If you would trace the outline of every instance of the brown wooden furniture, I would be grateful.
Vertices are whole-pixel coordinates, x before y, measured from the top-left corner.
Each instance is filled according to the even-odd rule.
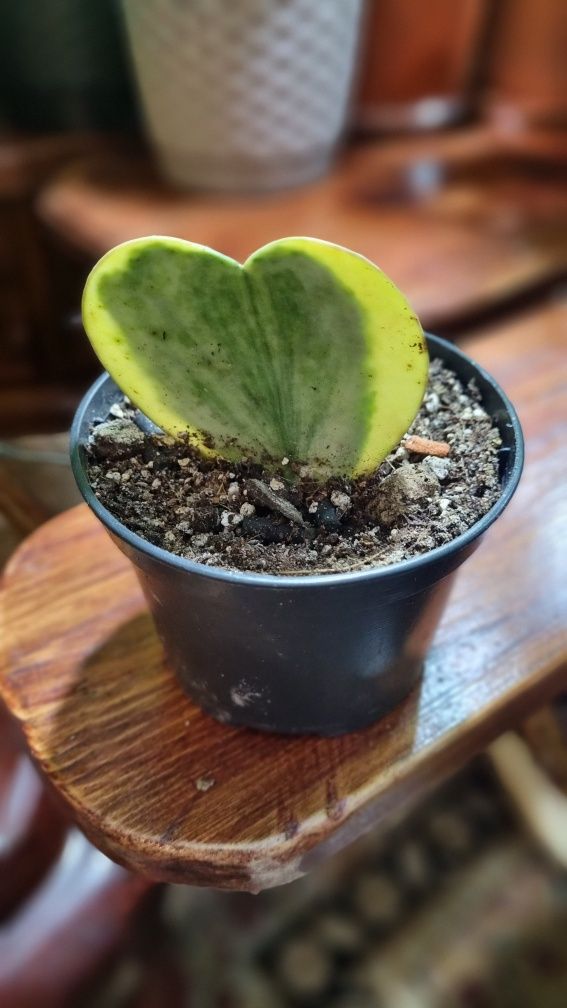
[[[527,468],[519,491],[508,511],[461,572],[429,657],[422,685],[390,715],[368,730],[334,739],[285,738],[229,728],[212,721],[185,698],[167,668],[132,569],[83,505],[40,528],[18,551],[6,568],[1,606],[3,651],[1,688],[7,704],[23,725],[31,751],[71,808],[88,836],[112,857],[155,879],[256,891],[306,872],[319,858],[346,843],[380,817],[452,771],[503,731],[565,686],[567,671],[567,592],[562,555],[566,540],[563,479],[567,466],[567,444],[562,426],[565,308],[554,303],[545,310],[467,344],[469,352],[496,375],[518,406],[528,440]]]
[[[0,131],[0,437],[11,434],[60,429],[67,423],[77,402],[77,395],[73,387],[81,356],[68,342],[66,355],[57,352],[58,332],[61,320],[59,297],[53,283],[54,260],[46,248],[41,226],[33,209],[33,200],[38,189],[48,176],[64,163],[100,146],[104,138],[80,133],[35,135]]]
[[[62,1008],[70,994],[89,979],[107,958],[119,948],[127,932],[127,920],[148,888],[147,882],[114,864],[92,846],[89,842],[69,821],[56,797],[32,764],[14,724],[0,704],[0,1004],[5,1008],[30,1008],[39,1004],[44,1008]]]
[[[329,176],[312,185],[257,197],[206,195],[174,192],[163,184],[142,154],[128,156],[109,151],[68,166],[43,188],[36,207],[47,230],[92,262],[114,245],[131,238],[153,233],[174,235],[214,247],[240,260],[268,241],[290,234],[308,234],[350,246],[382,266],[411,300],[425,326],[437,331],[461,324],[567,273],[567,195],[560,179],[567,160],[567,138],[560,134],[506,134],[483,126],[449,134],[352,146]]]
[[[37,135],[0,131],[0,303],[0,326],[3,336],[0,352],[1,373],[6,383],[22,380],[40,380],[46,361],[45,345],[53,325],[53,294],[48,285],[48,266],[41,243],[37,219],[33,212],[32,201],[42,183],[64,163],[102,145],[102,138],[80,133]]]
[[[361,43],[360,78],[354,113],[355,121],[362,129],[376,132],[390,130],[418,130],[460,121],[471,109],[477,65],[484,37],[489,7],[487,0],[461,0],[457,5],[450,0],[429,0],[427,5],[416,5],[414,0],[374,0],[367,4],[367,15]]]
[[[362,128],[376,131],[427,128],[435,123],[454,122],[470,111],[479,111],[509,125],[535,123],[566,126],[567,118],[567,78],[564,55],[567,32],[564,0],[459,0],[431,0],[426,6],[409,0],[368,0],[368,15],[362,38],[360,79],[354,119]],[[418,103],[433,99],[429,106]]]
[[[567,42],[567,21],[564,0],[499,0],[493,6],[493,22],[486,68],[484,102],[487,111],[502,122],[553,124],[565,128],[567,121],[567,71],[565,59],[565,49]]]

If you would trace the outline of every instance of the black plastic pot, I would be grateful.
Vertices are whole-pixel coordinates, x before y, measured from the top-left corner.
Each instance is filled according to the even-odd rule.
[[[500,453],[501,497],[488,513],[464,534],[427,554],[395,565],[358,572],[324,575],[284,576],[234,572],[210,567],[173,555],[132,533],[97,500],[87,480],[84,448],[92,421],[105,418],[119,393],[109,376],[102,376],[87,393],[77,412],[71,433],[73,470],[82,495],[118,545],[134,565],[171,664],[188,694],[205,710],[223,722],[283,733],[339,734],[366,726],[394,707],[418,682],[427,648],[441,613],[454,570],[475,550],[483,533],[503,511],[517,487],[523,464],[523,436],[515,410],[495,381],[468,357],[446,341],[429,336],[430,353],[443,359],[464,382],[476,378],[485,407],[499,427],[503,443]]]

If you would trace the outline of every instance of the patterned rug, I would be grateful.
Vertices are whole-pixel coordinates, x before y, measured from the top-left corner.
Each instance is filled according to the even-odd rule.
[[[102,987],[80,1002],[88,1008],[289,1008],[567,1008],[567,878],[543,857],[524,834],[486,760],[480,758],[388,830],[372,833],[304,879],[290,885],[255,896],[173,887],[164,888],[158,918],[152,920],[151,939],[113,970]]]

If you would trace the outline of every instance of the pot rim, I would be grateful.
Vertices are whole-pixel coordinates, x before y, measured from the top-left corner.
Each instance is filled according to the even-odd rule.
[[[336,573],[284,575],[232,570],[208,565],[179,556],[149,542],[119,521],[96,497],[89,482],[83,456],[83,444],[80,440],[80,431],[88,406],[109,377],[106,371],[91,385],[78,406],[70,432],[71,465],[79,489],[86,503],[111,533],[153,560],[189,573],[224,582],[253,587],[278,588],[291,588],[334,587],[377,579],[386,582],[401,575],[409,575],[433,562],[440,561],[457,553],[485,532],[503,512],[517,488],[524,464],[524,439],[518,415],[510,400],[495,379],[480,365],[452,343],[440,337],[427,333],[428,345],[442,347],[473,366],[479,376],[489,384],[502,401],[513,436],[515,451],[514,464],[499,498],[486,514],[456,538],[423,554],[390,565]]]

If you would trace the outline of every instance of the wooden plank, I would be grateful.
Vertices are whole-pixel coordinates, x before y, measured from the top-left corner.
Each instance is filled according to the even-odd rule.
[[[110,152],[68,167],[42,190],[37,212],[50,229],[93,260],[119,242],[147,234],[170,234],[212,246],[241,261],[262,244],[291,233],[312,235],[352,247],[380,265],[409,296],[426,327],[448,325],[494,307],[567,272],[567,194],[559,176],[567,154],[567,143],[562,134],[505,134],[484,127],[442,135],[360,145],[347,152],[331,175],[310,186],[255,197],[175,192],[161,183],[143,155],[127,157]]]
[[[563,481],[567,466],[565,426],[565,307],[555,305],[467,344],[470,352],[499,378],[519,408],[527,438],[527,469],[512,505],[462,569],[429,656],[421,686],[390,715],[368,730],[333,739],[277,737],[223,726],[211,720],[186,699],[168,671],[133,572],[83,505],[57,518],[32,535],[7,566],[1,611],[4,666],[0,679],[5,700],[26,731],[31,750],[94,842],[112,857],[155,879],[254,890],[285,882],[307,871],[317,860],[351,840],[387,812],[399,808],[423,788],[447,775],[519,718],[545,702],[567,681],[567,586],[564,576],[567,533]]]
[[[530,0],[501,0],[493,8],[493,28],[484,68],[484,109],[501,121],[510,123],[527,122],[554,125],[564,128],[567,118],[566,88],[564,55],[565,25],[565,0],[538,0],[537,6]]]

